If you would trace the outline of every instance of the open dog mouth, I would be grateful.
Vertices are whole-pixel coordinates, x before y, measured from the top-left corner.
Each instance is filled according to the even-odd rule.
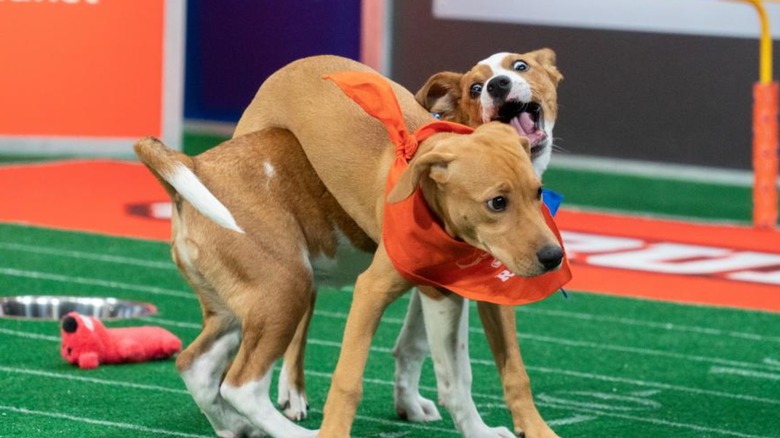
[[[499,107],[497,114],[493,119],[510,125],[522,136],[527,137],[530,143],[532,157],[537,155],[544,149],[545,145],[543,141],[548,137],[543,128],[544,121],[543,114],[543,110],[540,104],[533,102],[508,101]]]

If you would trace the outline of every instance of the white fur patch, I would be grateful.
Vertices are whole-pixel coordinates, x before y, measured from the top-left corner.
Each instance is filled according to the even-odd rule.
[[[240,335],[237,331],[225,335],[214,342],[210,349],[195,359],[190,368],[181,372],[181,376],[188,390],[199,407],[208,419],[218,436],[240,436],[245,432],[251,432],[256,429],[220,396],[220,380],[228,362],[234,353],[240,341]]]
[[[282,367],[278,380],[278,393],[277,404],[282,407],[284,415],[291,420],[299,421],[306,418],[308,407],[305,393],[299,391],[290,384],[287,370],[288,366],[285,362]]]
[[[237,387],[232,386],[225,381],[222,385],[220,391],[224,398],[230,402],[239,412],[245,416],[256,426],[271,436],[296,438],[301,437],[316,437],[317,431],[306,429],[295,424],[277,411],[271,402],[269,393],[272,370],[269,370],[264,377],[256,381],[251,381]]]
[[[275,173],[275,167],[269,162],[264,160],[263,165],[263,169],[266,176],[270,178],[274,177]]]
[[[178,192],[200,212],[214,222],[225,228],[233,230],[240,233],[244,232],[238,225],[230,212],[208,189],[197,177],[190,169],[179,163],[169,175],[162,175]]]
[[[511,54],[507,52],[502,52],[493,55],[480,62],[479,65],[486,65],[491,68],[493,75],[485,81],[483,90],[480,97],[480,102],[482,109],[483,123],[487,123],[494,114],[493,100],[488,93],[487,89],[487,85],[491,80],[497,76],[507,76],[512,81],[512,85],[511,89],[506,97],[506,100],[515,100],[523,102],[530,102],[532,96],[530,84],[516,72],[503,67],[502,63],[506,57]]]
[[[415,289],[411,293],[411,297],[404,323],[393,350],[396,361],[396,369],[394,381],[394,399],[396,412],[403,418],[413,422],[424,422],[441,420],[441,416],[434,402],[421,396],[419,390],[419,381],[423,363],[430,350],[428,344],[419,291]]]
[[[479,62],[478,64],[483,65],[487,65],[491,67],[495,74],[496,68],[493,66],[498,66],[497,68],[501,68],[501,63],[506,57],[511,54],[508,52],[501,52],[494,54],[487,58]]]
[[[514,437],[513,433],[505,428],[490,428],[483,422],[472,399],[471,388],[472,377],[468,351],[468,301],[456,295],[452,295],[438,300],[420,294],[425,325],[434,365],[440,402],[447,408],[459,431],[466,437]]]

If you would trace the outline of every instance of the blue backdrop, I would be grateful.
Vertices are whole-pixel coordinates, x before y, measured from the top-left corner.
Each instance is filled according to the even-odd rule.
[[[355,59],[359,58],[360,30],[360,0],[192,0],[187,2],[187,14],[184,118],[235,122],[254,96],[259,86],[266,77],[282,66],[298,58],[319,54],[335,54]]]

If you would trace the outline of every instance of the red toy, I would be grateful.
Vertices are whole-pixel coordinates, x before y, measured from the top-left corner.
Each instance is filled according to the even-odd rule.
[[[61,355],[67,361],[84,369],[96,368],[100,363],[111,364],[130,362],[139,362],[170,357],[181,350],[182,341],[170,332],[159,327],[148,326],[128,328],[119,328],[107,329],[98,319],[71,312],[64,316],[61,322]]]

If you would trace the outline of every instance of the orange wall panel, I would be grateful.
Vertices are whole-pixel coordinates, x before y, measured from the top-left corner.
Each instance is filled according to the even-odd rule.
[[[45,0],[17,1],[0,0],[0,131],[0,135],[23,136],[136,137],[161,134],[162,126],[163,49],[165,0],[119,0],[59,1]]]

